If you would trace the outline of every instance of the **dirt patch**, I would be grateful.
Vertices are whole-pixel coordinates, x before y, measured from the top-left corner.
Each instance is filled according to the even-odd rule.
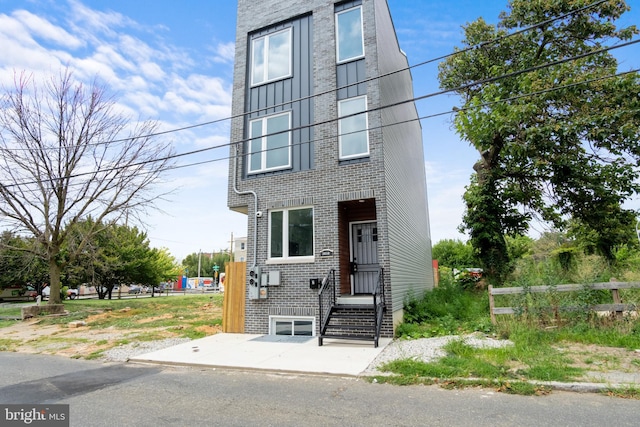
[[[113,327],[98,329],[86,326],[110,318],[114,312],[105,312],[87,317],[85,326],[71,327],[67,324],[59,325],[42,325],[40,320],[18,322],[13,325],[0,329],[4,342],[0,342],[0,350],[34,354],[52,354],[76,358],[100,358],[101,353],[125,343],[135,342],[139,340],[148,341],[150,337],[154,340],[161,340],[180,336],[180,332],[188,328],[207,335],[212,335],[222,331],[219,325],[203,325],[195,327],[188,325],[179,325],[171,328],[163,327],[145,327],[141,329],[120,329]],[[142,319],[136,323],[142,324],[173,317],[170,313],[149,318]]]
[[[629,350],[621,348],[606,347],[590,344],[568,343],[556,348],[565,354],[568,358],[572,360],[571,365],[578,368],[599,372],[615,371],[631,373],[637,373],[640,369],[640,352],[637,350]]]

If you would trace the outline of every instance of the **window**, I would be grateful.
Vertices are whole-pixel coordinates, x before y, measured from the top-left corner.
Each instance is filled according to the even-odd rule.
[[[286,132],[290,127],[290,113],[286,113],[262,118],[250,122],[250,131],[248,173],[255,173],[286,168],[290,167],[291,163],[290,152],[290,132]]]
[[[336,14],[337,50],[337,62],[339,63],[359,58],[364,56],[364,46],[362,20],[362,7],[359,6],[354,8],[343,11]]]
[[[366,113],[352,115],[366,110],[367,101],[366,96],[362,96],[338,101],[338,111],[339,117],[350,116],[350,117],[341,118],[338,123],[339,141],[339,154],[340,160],[367,156],[369,155],[369,145],[367,129],[368,125]]]
[[[284,78],[291,76],[291,48],[292,30],[289,28],[284,30],[261,37],[257,38],[252,41],[251,66],[251,85],[253,86]]]
[[[301,336],[313,336],[315,327],[314,328],[315,319],[312,317],[301,317],[297,318],[289,317],[271,317],[271,334],[274,335]]]
[[[269,224],[269,259],[285,259],[305,261],[313,260],[314,251],[313,208],[309,207],[291,209],[270,211]]]

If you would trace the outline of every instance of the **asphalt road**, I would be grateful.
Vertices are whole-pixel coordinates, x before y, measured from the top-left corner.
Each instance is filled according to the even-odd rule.
[[[638,426],[640,414],[640,401],[606,397],[601,395],[555,392],[547,396],[526,397],[503,394],[489,389],[445,390],[436,386],[396,386],[369,383],[351,378],[281,375],[247,372],[97,362],[62,358],[54,356],[0,353],[0,403],[45,404],[61,403],[70,404],[70,426],[307,426],[528,426]]]

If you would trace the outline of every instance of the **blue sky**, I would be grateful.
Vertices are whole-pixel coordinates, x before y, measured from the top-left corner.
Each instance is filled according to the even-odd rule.
[[[228,118],[231,110],[232,71],[235,34],[236,2],[231,0],[191,0],[182,2],[163,0],[21,0],[0,0],[0,85],[11,88],[14,71],[28,70],[37,76],[48,76],[69,65],[77,79],[89,81],[97,75],[118,98],[121,108],[132,117],[159,120],[163,131]],[[145,227],[153,247],[166,247],[179,260],[191,252],[227,249],[232,232],[237,238],[246,234],[246,216],[227,210],[226,203],[229,131],[227,120],[165,135],[179,153],[201,148],[223,146],[200,154],[179,159],[177,164],[186,165],[210,161],[176,170],[161,185],[162,191],[173,190],[173,195],[157,204],[161,212],[149,211]],[[462,38],[461,26],[482,16],[488,22],[495,23],[500,11],[506,9],[507,0],[412,0],[388,0],[401,48],[405,51],[412,65],[450,53]],[[432,236],[434,243],[445,238],[466,238],[456,230],[463,214],[462,194],[478,154],[453,132],[448,115],[422,121]],[[438,90],[437,64],[413,68],[414,94],[421,96]],[[449,111],[458,102],[455,96],[439,96],[418,102],[420,116]],[[640,66],[640,48],[634,46],[617,51],[622,71]],[[640,23],[640,0],[629,0],[632,9],[619,24]]]

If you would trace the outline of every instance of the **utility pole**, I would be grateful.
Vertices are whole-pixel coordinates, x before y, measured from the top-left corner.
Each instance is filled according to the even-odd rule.
[[[201,263],[201,250],[199,250],[198,261],[198,274],[196,287],[199,287],[200,283],[200,279]]]

